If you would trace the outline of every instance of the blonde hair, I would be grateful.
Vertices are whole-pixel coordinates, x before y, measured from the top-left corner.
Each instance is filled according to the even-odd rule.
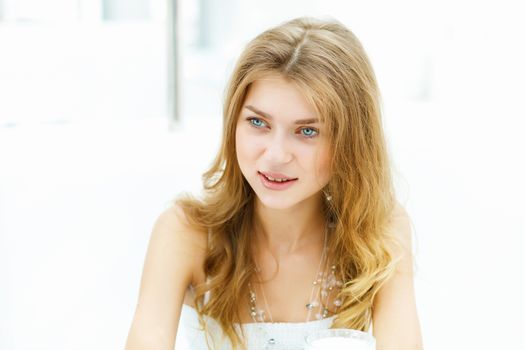
[[[191,223],[202,230],[210,230],[209,248],[204,265],[204,271],[209,280],[203,285],[195,286],[197,309],[202,322],[204,314],[216,319],[234,347],[244,347],[242,329],[240,335],[233,326],[240,321],[238,302],[247,299],[247,284],[255,269],[249,246],[252,228],[254,192],[244,178],[237,162],[235,148],[235,134],[236,122],[250,84],[268,74],[279,74],[297,86],[315,109],[328,130],[332,153],[330,181],[324,190],[333,197],[325,206],[326,220],[334,223],[328,246],[331,258],[344,283],[339,295],[343,303],[331,327],[368,330],[371,323],[373,299],[378,290],[393,272],[397,258],[394,254],[397,242],[388,230],[389,221],[396,201],[391,177],[389,160],[381,123],[380,98],[375,76],[368,58],[360,42],[351,31],[337,21],[308,18],[297,18],[261,33],[247,45],[237,62],[226,91],[223,115],[224,119],[223,139],[219,152],[209,170],[203,174],[205,197],[200,200],[188,195],[178,199]],[[209,300],[204,304],[204,294],[209,291]]]

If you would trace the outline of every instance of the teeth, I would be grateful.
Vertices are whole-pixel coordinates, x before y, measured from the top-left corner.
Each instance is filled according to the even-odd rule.
[[[283,182],[288,180],[286,179],[280,179],[274,178],[267,176],[266,177],[270,180],[276,182]]]

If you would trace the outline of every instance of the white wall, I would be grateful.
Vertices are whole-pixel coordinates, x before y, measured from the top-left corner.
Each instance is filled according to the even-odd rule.
[[[99,119],[101,120],[166,116],[166,87],[165,27],[161,22],[55,23],[38,22],[21,26],[14,23],[0,24],[0,124]]]

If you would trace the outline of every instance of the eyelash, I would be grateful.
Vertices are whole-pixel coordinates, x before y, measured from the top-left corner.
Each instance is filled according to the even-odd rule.
[[[260,118],[254,117],[248,117],[247,120],[250,124],[252,126],[259,129],[263,127],[262,126],[267,124],[262,120]],[[319,135],[319,131],[317,128],[311,127],[304,127],[300,129],[300,131],[307,130],[312,130],[314,133],[314,135],[307,135],[301,134],[306,138],[314,138],[314,137]],[[257,121],[263,123],[263,125],[257,125],[254,124],[254,121]]]

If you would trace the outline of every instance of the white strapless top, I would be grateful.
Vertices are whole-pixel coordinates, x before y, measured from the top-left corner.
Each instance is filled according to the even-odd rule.
[[[249,323],[241,324],[247,341],[248,350],[270,349],[275,350],[303,350],[305,346],[305,337],[314,330],[331,328],[330,327],[336,315],[324,319],[305,322],[292,323],[286,322],[266,323]],[[204,333],[199,324],[197,312],[193,307],[183,304],[180,317],[176,340],[175,350],[208,350]],[[205,316],[206,321],[213,337],[207,336],[213,350],[218,349],[224,350],[231,349],[231,344],[228,338],[224,335],[218,323],[215,319]],[[224,343],[220,344],[222,336]],[[237,330],[240,324],[236,324]]]

